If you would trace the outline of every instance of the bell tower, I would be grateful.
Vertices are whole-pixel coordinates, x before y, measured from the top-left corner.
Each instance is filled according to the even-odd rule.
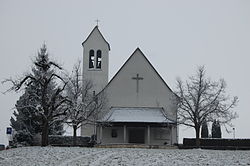
[[[82,44],[83,48],[83,66],[82,70],[83,74],[83,81],[91,81],[92,85],[92,89],[91,90],[93,94],[93,96],[97,94],[104,89],[104,87],[108,84],[109,62],[109,56],[110,46],[101,33],[97,24],[86,39]],[[88,124],[81,126],[81,136],[91,136],[95,133],[96,129],[94,125]]]
[[[82,43],[83,49],[83,80],[88,80],[92,82],[93,86],[93,94],[97,94],[108,84],[109,56],[110,46],[101,33],[97,24],[94,28],[89,35],[86,40]]]

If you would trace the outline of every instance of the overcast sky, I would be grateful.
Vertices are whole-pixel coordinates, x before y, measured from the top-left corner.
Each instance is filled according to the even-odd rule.
[[[0,0],[0,80],[11,77],[15,78],[30,70],[32,59],[45,41],[51,57],[61,64],[66,70],[70,70],[75,62],[82,57],[82,48],[81,44],[86,38],[96,24],[95,20],[100,18],[99,28],[106,39],[111,44],[110,59],[110,79],[137,47],[141,49],[170,87],[174,90],[176,89],[176,78],[180,77],[184,80],[195,72],[198,65],[205,65],[208,76],[215,80],[223,78],[227,81],[227,92],[232,96],[238,95],[240,102],[235,109],[240,117],[234,121],[237,137],[243,138],[250,137],[249,127],[250,123],[249,119],[250,115],[249,105],[250,77],[249,73],[250,69],[250,0],[209,0],[205,1],[199,0],[158,0],[154,1],[148,0],[104,1],[64,0],[18,1]],[[0,94],[1,109],[0,120],[0,143],[6,143],[7,137],[5,133],[16,101],[21,94],[10,93],[5,95]],[[194,131],[181,128],[179,132],[181,138],[194,136]],[[0,85],[1,93],[7,89],[9,85]],[[223,132],[223,136],[232,138],[232,134]]]

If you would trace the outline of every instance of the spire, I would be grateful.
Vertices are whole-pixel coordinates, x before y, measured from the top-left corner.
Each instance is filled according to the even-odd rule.
[[[85,42],[87,42],[90,37],[93,33],[99,33],[101,37],[108,46],[108,47],[110,51],[110,45],[109,44],[105,39],[100,31],[98,27],[98,26],[97,24],[88,36],[84,42],[83,40],[82,46],[84,46]],[[98,21],[99,23],[99,20]]]

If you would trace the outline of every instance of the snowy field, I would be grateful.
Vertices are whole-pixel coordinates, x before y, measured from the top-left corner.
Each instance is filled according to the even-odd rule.
[[[26,147],[22,148],[19,148],[1,151],[0,152],[0,166],[42,166],[46,165],[61,166],[75,166],[82,165],[87,166],[108,165],[112,166],[125,165],[132,166],[130,165],[139,166],[151,165],[156,166],[191,165],[223,165],[227,166],[234,165],[250,165],[250,151],[225,151],[205,150],[197,149],[193,150],[163,149],[112,149],[104,148],[106,149],[96,148],[82,148],[74,147],[70,148],[64,147]]]

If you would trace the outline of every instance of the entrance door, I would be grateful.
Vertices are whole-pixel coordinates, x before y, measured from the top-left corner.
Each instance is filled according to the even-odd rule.
[[[145,131],[142,127],[141,129],[139,128],[140,129],[133,128],[135,129],[130,129],[129,132],[129,143],[142,144],[146,143],[145,142]]]

